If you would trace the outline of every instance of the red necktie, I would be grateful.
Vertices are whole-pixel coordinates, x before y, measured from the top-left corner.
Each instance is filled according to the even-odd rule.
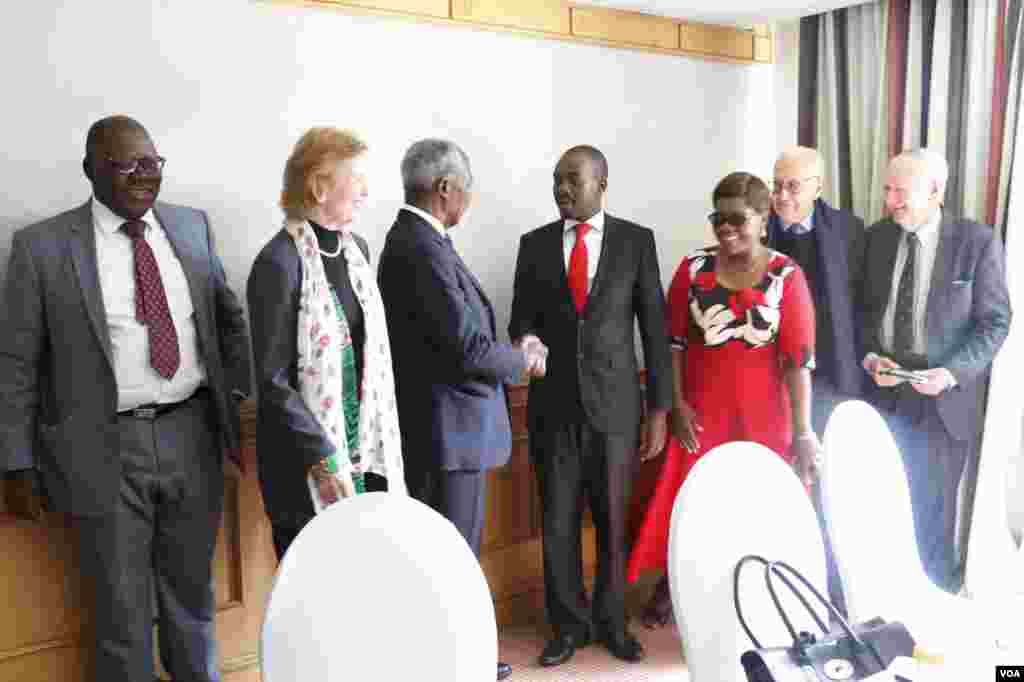
[[[573,299],[578,313],[582,313],[586,305],[588,292],[588,252],[584,238],[593,227],[586,223],[580,223],[575,226],[576,239],[569,259],[568,280]]]
[[[144,236],[146,224],[143,220],[125,222],[121,229],[132,239],[134,255],[135,295],[136,319],[139,323],[147,326],[150,349],[150,362],[155,371],[168,380],[174,376],[180,364],[180,359],[177,334],[170,313],[158,265],[152,250]]]

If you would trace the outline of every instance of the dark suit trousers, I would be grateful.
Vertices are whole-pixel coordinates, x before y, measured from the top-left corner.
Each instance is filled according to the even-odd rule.
[[[94,679],[106,682],[143,682],[155,679],[152,633],[155,594],[158,617],[161,662],[175,680],[205,682],[220,680],[214,633],[215,610],[211,563],[220,523],[223,494],[223,474],[212,403],[205,395],[151,421],[119,416],[122,477],[117,511],[105,516],[78,518],[81,566],[86,579],[95,590],[95,631],[97,642]]]
[[[950,592],[959,592],[963,579],[961,562],[957,551],[955,531],[958,491],[968,455],[972,449],[972,442],[954,438],[948,431],[938,411],[935,399],[917,394],[909,384],[898,386],[894,395],[890,390],[884,413],[902,454],[908,482],[920,557],[928,576],[936,585]]]
[[[627,557],[626,519],[633,464],[638,442],[636,434],[608,434],[597,431],[587,424],[570,424],[531,431],[531,448],[536,466],[543,512],[543,549],[546,605],[549,621],[556,634],[617,636],[625,631],[625,569]],[[587,606],[582,567],[581,529],[584,494],[589,503],[597,538],[597,571],[591,608]]]
[[[478,559],[481,551],[482,534],[486,513],[486,471],[458,470],[426,470],[411,468],[406,470],[406,478],[411,496],[429,506],[449,520],[461,533]]]

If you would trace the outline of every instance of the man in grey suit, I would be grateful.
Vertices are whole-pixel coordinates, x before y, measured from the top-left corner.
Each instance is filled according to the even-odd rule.
[[[220,680],[213,637],[214,603],[211,562],[220,522],[223,488],[222,453],[238,454],[238,422],[232,390],[246,392],[249,381],[249,351],[243,310],[227,285],[205,212],[157,202],[164,164],[144,126],[125,116],[102,118],[89,129],[83,168],[94,189],[92,198],[82,206],[18,231],[14,236],[0,313],[0,468],[26,481],[39,475],[52,511],[71,513],[79,532],[81,570],[95,591],[95,680],[140,682],[154,679],[152,643],[153,595],[158,603],[161,660],[176,681]]]
[[[885,189],[885,205],[891,217],[874,224],[866,234],[865,265],[855,304],[864,366],[876,384],[870,398],[886,417],[902,452],[908,479],[918,545],[923,564],[932,582],[953,593],[962,585],[962,572],[954,538],[957,494],[967,459],[976,451],[980,401],[991,363],[1008,334],[1011,316],[1002,245],[991,227],[945,214],[941,208],[948,175],[947,162],[935,152],[918,150],[897,155],[890,164]]]

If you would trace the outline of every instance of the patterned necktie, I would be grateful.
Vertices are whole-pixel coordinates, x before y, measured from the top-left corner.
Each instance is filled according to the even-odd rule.
[[[586,305],[588,292],[588,253],[585,241],[586,235],[593,227],[586,223],[578,223],[575,228],[575,243],[571,252],[568,271],[568,280],[573,299],[578,313],[582,313]]]
[[[906,236],[906,246],[907,256],[898,286],[894,314],[893,349],[898,357],[914,352],[915,329],[914,306],[915,308],[917,263],[920,247],[920,240],[916,234],[908,232]]]
[[[140,220],[125,222],[121,228],[132,240],[134,259],[136,320],[147,327],[150,350],[150,364],[158,374],[167,379],[173,377],[180,365],[180,358],[177,334],[170,313],[158,265],[153,252],[144,235],[147,224]]]

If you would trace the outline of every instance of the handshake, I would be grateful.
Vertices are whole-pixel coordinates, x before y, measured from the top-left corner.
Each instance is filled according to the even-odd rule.
[[[548,354],[548,349],[538,337],[529,334],[520,338],[515,344],[524,354],[526,359],[526,367],[524,379],[528,380],[533,377],[543,377],[546,373],[546,361]]]

